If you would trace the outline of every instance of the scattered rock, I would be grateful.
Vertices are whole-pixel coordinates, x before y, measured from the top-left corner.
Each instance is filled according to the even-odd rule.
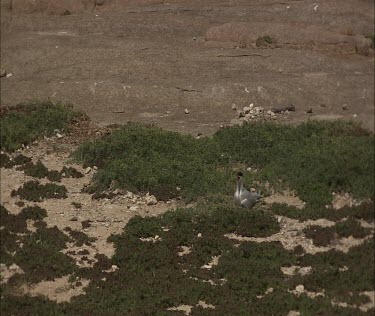
[[[7,73],[6,76],[8,78],[12,77],[12,73]]]
[[[304,286],[303,285],[300,285],[296,286],[295,290],[297,293],[302,294],[304,291]]]
[[[342,110],[348,110],[348,106],[349,105],[346,104],[342,105]]]
[[[191,248],[187,246],[181,246],[180,245],[181,251],[178,252],[178,256],[181,256],[179,257],[187,255],[191,253]]]
[[[132,199],[134,197],[133,193],[128,191],[125,195],[125,198],[130,199]]]
[[[146,204],[149,205],[153,205],[157,204],[157,200],[155,196],[153,195],[148,195],[148,194],[147,192],[145,199]]]
[[[130,209],[128,210],[133,211],[137,211],[138,210],[138,206],[132,206],[128,208]]]
[[[7,75],[7,71],[2,69],[0,69],[0,77],[6,77]]]
[[[246,121],[248,121],[260,118],[265,118],[263,106],[262,108],[261,106],[257,107],[256,108],[252,102],[249,106],[244,107],[243,110],[238,112],[239,118],[243,118]]]
[[[59,133],[56,133],[56,137],[59,139],[63,138],[63,135]]]
[[[110,269],[105,271],[111,273],[114,272],[119,269],[117,265],[112,265]]]
[[[353,199],[348,192],[344,194],[334,194],[334,197],[332,203],[332,207],[336,210],[338,210],[346,206],[351,207],[353,206]]]
[[[12,276],[16,274],[23,274],[24,272],[18,265],[14,264],[10,265],[7,269],[7,266],[4,264],[0,264],[0,268],[1,280],[0,284],[2,284],[7,283]]]
[[[236,104],[233,103],[231,107],[233,109],[231,110],[236,110],[237,108]]]
[[[189,114],[189,110],[187,109],[185,109],[184,113],[187,114]]]
[[[85,170],[85,174],[87,174],[91,172],[92,168],[91,167],[87,167]]]

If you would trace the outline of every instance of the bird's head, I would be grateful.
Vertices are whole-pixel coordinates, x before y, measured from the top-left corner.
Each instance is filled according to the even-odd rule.
[[[242,172],[238,172],[237,175],[237,181],[242,181],[243,177],[243,173]]]

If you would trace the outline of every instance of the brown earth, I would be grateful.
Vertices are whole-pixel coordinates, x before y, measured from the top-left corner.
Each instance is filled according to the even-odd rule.
[[[219,126],[239,122],[237,112],[232,110],[233,103],[239,110],[251,103],[266,110],[276,107],[295,106],[297,110],[281,117],[284,122],[298,122],[310,119],[350,119],[361,122],[367,129],[374,130],[374,52],[370,36],[374,36],[374,2],[370,0],[319,0],[315,1],[239,0],[214,1],[210,0],[173,0],[169,1],[141,0],[1,0],[1,68],[9,74],[1,78],[1,106],[9,106],[33,98],[69,101],[87,113],[93,120],[101,125],[131,121],[153,122],[165,128],[183,132],[209,134],[217,130]],[[277,40],[273,45],[256,46],[257,38],[268,35]]]

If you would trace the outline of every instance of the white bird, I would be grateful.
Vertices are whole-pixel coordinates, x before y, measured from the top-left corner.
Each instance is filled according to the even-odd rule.
[[[261,197],[260,192],[256,193],[253,193],[244,188],[244,182],[243,175],[240,171],[237,175],[237,188],[234,194],[234,201],[236,205],[241,206],[247,208],[251,208],[259,201]]]

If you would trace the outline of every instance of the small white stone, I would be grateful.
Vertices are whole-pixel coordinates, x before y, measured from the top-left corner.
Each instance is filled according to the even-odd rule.
[[[85,170],[85,174],[86,174],[90,173],[92,169],[90,168],[92,167],[87,167]]]
[[[56,137],[60,139],[61,138],[63,138],[63,135],[59,133],[56,133]]]
[[[157,200],[155,196],[153,195],[149,195],[147,196],[146,194],[145,201],[147,205],[153,205],[157,204],[158,201]]]
[[[187,109],[185,109],[184,113],[187,114],[189,114],[189,110]]]
[[[233,109],[231,110],[236,110],[237,108],[236,104],[234,102],[231,107]]]
[[[297,293],[303,293],[304,291],[304,286],[302,285],[297,285],[295,289]]]
[[[249,107],[244,107],[243,110],[245,114],[250,112],[251,108]]]
[[[197,237],[200,238],[202,237],[202,234],[200,233],[198,233]]]
[[[116,265],[112,265],[111,268],[112,271],[116,271],[118,268],[118,266]]]
[[[138,210],[138,206],[132,206],[128,208],[130,209],[128,210],[133,211],[137,211]]]

